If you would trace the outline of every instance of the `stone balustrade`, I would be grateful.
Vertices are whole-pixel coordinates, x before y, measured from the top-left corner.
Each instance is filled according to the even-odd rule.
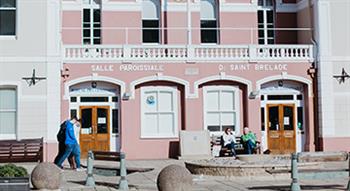
[[[313,62],[314,58],[313,49],[313,45],[86,45],[63,45],[63,62],[103,62],[107,61],[118,62],[142,62],[147,61],[152,62],[157,61],[180,62],[211,62],[224,61],[228,62],[235,61],[245,61],[249,62],[268,61],[296,61]]]

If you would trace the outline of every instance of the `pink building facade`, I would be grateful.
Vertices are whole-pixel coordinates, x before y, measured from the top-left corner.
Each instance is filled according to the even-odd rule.
[[[80,141],[83,154],[90,149],[124,151],[129,159],[148,159],[177,157],[179,153],[179,132],[208,130],[211,135],[220,135],[227,128],[231,128],[237,136],[242,134],[243,127],[250,127],[262,144],[263,150],[270,150],[276,153],[285,153],[315,150],[314,101],[314,93],[312,68],[314,60],[309,27],[309,22],[302,19],[308,7],[302,7],[300,1],[286,0],[273,1],[231,0],[221,1],[207,0],[186,2],[182,1],[131,0],[68,0],[62,0],[62,37],[63,59],[61,87],[61,121],[75,114],[83,120]]]

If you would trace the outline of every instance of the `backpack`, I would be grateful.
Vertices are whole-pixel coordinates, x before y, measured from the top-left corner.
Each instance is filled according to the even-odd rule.
[[[59,132],[57,134],[57,141],[60,142],[65,142],[66,136],[66,121],[64,121],[60,126]]]

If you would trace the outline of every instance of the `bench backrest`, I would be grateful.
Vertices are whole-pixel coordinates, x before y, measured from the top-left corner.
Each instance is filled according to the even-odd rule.
[[[38,138],[40,139],[34,139],[12,140],[1,140],[0,143],[0,161],[1,163],[10,162],[39,162],[37,161],[43,162],[43,138]]]
[[[298,153],[298,161],[301,162],[322,162],[339,161],[346,161],[348,158],[348,154],[347,152],[339,151],[337,152],[302,152]]]
[[[121,153],[119,152],[100,151],[93,151],[94,159],[95,160],[100,160],[111,161],[115,161],[119,162],[121,159]]]

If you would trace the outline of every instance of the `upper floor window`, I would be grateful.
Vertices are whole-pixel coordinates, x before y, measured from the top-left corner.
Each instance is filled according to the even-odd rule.
[[[16,0],[0,0],[0,37],[1,35],[6,36],[12,36],[16,35]]]
[[[159,43],[160,41],[160,29],[159,31],[160,23],[160,4],[159,0],[143,0],[142,5],[142,39],[143,43]]]
[[[273,44],[275,43],[275,39],[274,20],[274,11],[273,4],[272,0],[259,0],[258,3],[259,6],[258,11],[258,38],[259,44]]]
[[[200,9],[200,14],[201,34],[201,43],[217,43],[218,41],[218,33],[217,26],[218,28],[217,15],[217,5],[216,0],[201,0]]]
[[[7,137],[8,136],[15,135],[16,131],[17,105],[17,96],[16,89],[14,88],[0,88],[0,135]]]
[[[101,15],[100,4],[100,0],[84,0],[83,3],[84,3],[83,14],[83,44],[101,44]]]

